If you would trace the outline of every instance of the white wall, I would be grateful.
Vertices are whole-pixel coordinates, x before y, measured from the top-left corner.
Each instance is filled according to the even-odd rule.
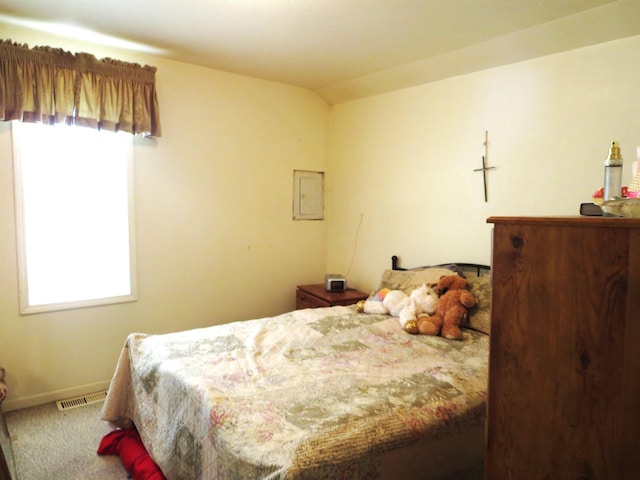
[[[295,308],[295,285],[314,282],[324,277],[326,254],[326,221],[292,221],[293,169],[325,170],[330,110],[325,101],[310,91],[171,61],[64,41],[12,27],[0,26],[0,37],[31,45],[47,44],[156,66],[163,136],[154,140],[136,139],[135,151],[136,224],[139,301],[132,303],[24,316],[18,315],[18,303],[13,196],[11,134],[9,124],[0,122],[0,330],[2,339],[0,362],[7,370],[9,395],[2,408],[13,409],[107,388],[122,344],[129,332],[167,332],[280,313]]]
[[[366,291],[373,289],[392,254],[399,254],[405,266],[459,260],[489,263],[491,227],[485,221],[491,215],[577,214],[579,203],[589,201],[592,191],[602,185],[604,159],[611,140],[619,140],[625,160],[625,184],[630,181],[631,163],[640,140],[640,37],[625,39],[337,105],[331,111],[322,99],[310,91],[155,58],[75,44],[0,25],[0,37],[31,44],[49,44],[156,66],[164,136],[155,140],[137,140],[135,151],[137,251],[140,300],[135,303],[26,316],[18,313],[10,126],[0,122],[0,361],[7,368],[10,393],[2,408],[17,408],[105,388],[126,335],[132,331],[165,332],[277,313],[293,308],[295,284],[319,281],[327,271],[347,273],[350,284]],[[292,169],[326,170],[327,221],[295,222],[291,221]],[[497,168],[489,173],[489,202],[484,203],[481,174],[472,170],[480,166],[485,130],[489,131],[489,163]]]
[[[490,263],[491,226],[485,220],[491,215],[578,215],[580,203],[591,201],[591,193],[603,184],[603,165],[611,140],[619,140],[624,160],[623,185],[631,182],[631,164],[636,158],[636,148],[640,143],[640,37],[633,37],[436,82],[335,106],[333,110],[328,182],[329,195],[328,270],[345,272],[354,257],[348,281],[366,292],[376,287],[382,269],[388,268],[391,254],[399,254],[405,267],[452,261]],[[484,202],[481,174],[472,170],[481,166],[485,130],[489,136],[488,162],[496,168],[488,173],[488,203]]]

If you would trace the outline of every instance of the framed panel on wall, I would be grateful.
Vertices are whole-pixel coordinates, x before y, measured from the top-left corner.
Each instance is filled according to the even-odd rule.
[[[324,220],[324,172],[298,170],[294,170],[293,175],[294,180],[293,203],[293,220]]]

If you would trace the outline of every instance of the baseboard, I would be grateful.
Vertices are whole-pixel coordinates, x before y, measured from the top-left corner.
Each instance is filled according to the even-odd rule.
[[[79,396],[90,394],[98,391],[107,390],[110,385],[110,380],[107,380],[99,382],[55,391],[32,396],[13,399],[8,397],[2,404],[2,409],[6,412],[40,405]]]

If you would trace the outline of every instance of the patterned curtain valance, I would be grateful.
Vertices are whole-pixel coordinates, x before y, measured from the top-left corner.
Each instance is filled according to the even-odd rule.
[[[6,121],[15,120],[48,124],[63,123],[79,125],[112,131],[124,131],[134,134],[161,136],[159,112],[155,83],[156,67],[144,66],[107,58],[100,60],[87,53],[73,53],[49,47],[37,47],[31,48],[6,40],[0,42],[0,120]]]

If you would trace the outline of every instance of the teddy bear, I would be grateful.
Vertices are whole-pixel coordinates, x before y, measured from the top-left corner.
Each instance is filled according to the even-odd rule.
[[[423,334],[430,335],[440,335],[445,338],[455,340],[460,340],[463,338],[460,326],[466,322],[468,315],[468,309],[474,306],[476,302],[474,297],[468,290],[468,281],[459,275],[447,275],[440,278],[435,288],[436,293],[440,296],[433,315],[423,314],[418,314],[416,322],[418,331]]]
[[[358,303],[358,312],[377,314],[387,314],[398,318],[401,326],[409,333],[418,333],[417,322],[417,316],[423,313],[433,314],[438,300],[438,296],[433,288],[425,284],[415,289],[408,295],[400,290],[391,290],[387,288],[383,288],[367,300]]]

